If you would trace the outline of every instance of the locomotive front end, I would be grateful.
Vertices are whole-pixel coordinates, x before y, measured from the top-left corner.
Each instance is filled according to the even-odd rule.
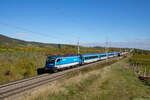
[[[48,56],[46,60],[45,69],[46,70],[52,71],[56,70],[55,64],[56,58],[55,56]]]

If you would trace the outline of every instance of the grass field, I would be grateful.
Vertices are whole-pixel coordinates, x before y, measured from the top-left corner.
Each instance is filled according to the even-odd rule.
[[[100,68],[95,70],[89,71],[85,73],[79,72],[81,73],[77,74],[71,75],[72,77],[67,76],[66,78],[59,81],[51,85],[41,92],[39,90],[38,94],[32,95],[30,98],[30,100],[138,100],[142,98],[150,98],[150,87],[143,84],[136,76],[133,70],[130,69],[127,63],[128,60],[126,59],[123,60],[118,62],[111,65],[112,66],[102,67],[100,65]]]

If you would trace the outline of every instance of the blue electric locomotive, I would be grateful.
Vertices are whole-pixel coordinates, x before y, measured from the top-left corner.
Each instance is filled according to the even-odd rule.
[[[48,70],[54,71],[54,72],[60,69],[72,67],[70,66],[76,66],[81,64],[82,63],[81,56],[79,55],[73,55],[69,56],[65,55],[66,56],[48,56],[46,62],[45,69]]]

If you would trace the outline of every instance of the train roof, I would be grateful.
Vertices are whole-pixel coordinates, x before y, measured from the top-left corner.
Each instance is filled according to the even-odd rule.
[[[106,53],[93,53],[89,54],[85,54],[75,55],[59,55],[47,56],[50,57],[54,58],[65,57],[70,57],[84,55],[82,56],[95,55],[106,55]],[[112,53],[108,53],[108,54],[119,53],[121,52],[110,52]]]
[[[97,53],[93,54],[82,54],[83,56],[92,55],[105,55],[107,53]]]
[[[54,58],[65,57],[69,57],[78,56],[80,55],[55,55],[51,56],[47,56],[50,57]]]

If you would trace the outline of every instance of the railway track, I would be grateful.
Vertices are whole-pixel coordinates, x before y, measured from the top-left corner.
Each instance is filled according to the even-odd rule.
[[[92,65],[94,65],[100,62],[95,62],[97,63],[93,63],[86,65],[81,66],[83,67],[78,67],[63,71],[52,74],[46,74],[40,75],[33,77],[29,78],[16,81],[11,82],[6,84],[0,85],[0,100],[4,100],[9,97],[25,91],[32,89],[32,88],[40,86],[51,82],[57,80],[61,78],[67,73],[71,72],[75,70],[78,70],[83,68],[88,67]],[[108,61],[112,60],[117,59],[119,58],[113,58]],[[105,61],[100,61],[103,62]]]

